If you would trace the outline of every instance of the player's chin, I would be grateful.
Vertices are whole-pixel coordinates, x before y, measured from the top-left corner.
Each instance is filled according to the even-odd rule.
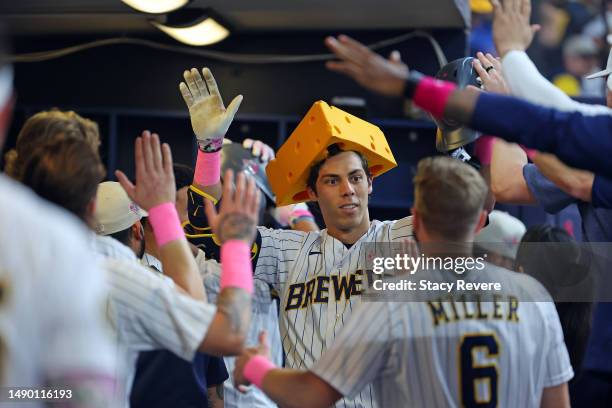
[[[338,214],[336,220],[339,225],[342,229],[349,229],[358,226],[361,222],[364,216],[361,211],[356,213],[348,214],[344,213]]]

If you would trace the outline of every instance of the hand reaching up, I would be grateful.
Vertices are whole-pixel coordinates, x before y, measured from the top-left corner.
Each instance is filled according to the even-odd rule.
[[[258,222],[260,206],[260,194],[253,177],[247,177],[243,172],[239,173],[236,179],[236,185],[234,188],[234,178],[233,171],[229,170],[225,173],[223,181],[223,193],[219,212],[217,212],[211,201],[205,200],[205,210],[210,225],[214,233],[221,243],[234,239],[245,240],[250,246],[255,238],[256,226]]]
[[[196,68],[184,72],[185,82],[179,83],[179,89],[188,108],[193,129],[200,149],[206,152],[214,152],[222,148],[223,138],[232,122],[237,111],[243,99],[242,95],[236,96],[226,109],[220,94],[219,89],[211,72],[208,68],[202,68],[202,77]]]
[[[135,145],[136,181],[134,185],[120,169],[115,172],[117,179],[128,195],[134,202],[147,211],[156,206],[167,202],[176,203],[176,191],[171,150],[168,144],[160,145],[159,135],[144,131],[141,136],[136,138]]]

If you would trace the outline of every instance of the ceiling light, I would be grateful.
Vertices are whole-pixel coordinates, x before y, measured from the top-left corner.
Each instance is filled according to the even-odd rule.
[[[150,21],[153,25],[178,41],[189,45],[198,46],[209,45],[221,41],[227,37],[230,33],[228,29],[218,21],[218,18],[213,18],[211,10],[200,11],[196,19],[192,19],[186,23],[184,16],[193,15],[191,10],[180,10],[174,13],[169,14],[165,25],[157,21]]]
[[[120,0],[134,9],[143,12],[153,14],[159,14],[171,12],[179,9],[191,1],[189,0]]]

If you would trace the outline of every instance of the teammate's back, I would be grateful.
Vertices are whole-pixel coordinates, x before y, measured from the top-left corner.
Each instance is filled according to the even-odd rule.
[[[313,371],[332,384],[344,395],[351,395],[361,389],[366,381],[372,381],[378,403],[386,407],[417,406],[439,407],[484,406],[511,407],[539,407],[544,388],[560,385],[572,378],[573,374],[555,306],[543,287],[530,277],[487,264],[485,270],[473,270],[466,276],[456,276],[450,271],[427,271],[427,280],[431,282],[457,282],[458,278],[468,283],[497,282],[502,288],[498,293],[462,294],[450,298],[445,292],[438,295],[429,290],[417,295],[412,303],[400,297],[395,301],[364,303],[358,312],[361,319],[353,319],[344,329],[343,336],[328,350],[329,356],[336,355],[333,359],[322,358]],[[361,333],[357,336],[344,335],[347,333]],[[359,361],[350,357],[361,355]]]
[[[76,219],[45,203],[20,185],[4,176],[0,176],[0,320],[0,340],[2,344],[1,382],[3,386],[20,387],[40,387],[44,385],[74,385],[72,392],[77,392],[78,383],[99,381],[105,388],[112,385],[115,370],[109,330],[105,319],[106,283],[102,270],[92,260],[87,244],[85,229]]]

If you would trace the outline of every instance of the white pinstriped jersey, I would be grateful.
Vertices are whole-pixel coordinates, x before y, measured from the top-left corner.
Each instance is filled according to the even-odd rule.
[[[155,272],[140,264],[132,253],[133,259],[127,259],[128,255],[121,247],[126,247],[118,241],[104,237],[98,237],[96,248],[104,250],[100,255],[116,254],[119,258],[106,257],[105,266],[109,273],[111,287],[108,308],[109,316],[116,333],[118,351],[125,359],[124,371],[119,377],[123,379],[125,387],[124,406],[128,407],[129,395],[136,368],[136,362],[139,352],[158,349],[167,349],[183,359],[191,361],[203,339],[216,312],[215,305],[200,302],[179,291],[171,279]]]
[[[463,278],[478,282],[501,282],[504,294],[499,301],[479,302],[443,302],[443,311],[439,310],[440,303],[423,301],[405,302],[364,302],[345,327],[334,343],[311,370],[345,396],[356,396],[365,384],[372,383],[380,407],[446,407],[477,406],[506,407],[539,407],[543,389],[565,383],[574,376],[555,306],[543,287],[530,277],[487,264],[487,269]],[[444,277],[440,272],[427,271],[432,276]]]
[[[140,263],[145,266],[149,267],[159,272],[163,272],[163,267],[160,260],[152,255],[146,252],[140,260]]]
[[[93,248],[95,252],[101,255],[105,258],[120,259],[131,261],[138,261],[138,260],[132,249],[112,237],[92,234],[93,242]]]
[[[267,331],[267,337],[271,353],[271,360],[278,366],[282,366],[282,349],[278,324],[278,310],[277,301],[272,300],[269,287],[264,281],[256,280],[252,300],[252,308],[251,321],[245,343],[246,347],[258,345],[258,335],[263,330]],[[244,393],[237,390],[233,385],[233,376],[231,375],[224,383],[224,407],[229,408],[249,407],[256,408],[263,408],[276,407],[275,403],[268,398],[262,391],[255,387],[249,387],[248,391]],[[220,291],[220,285],[221,265],[214,260],[206,259],[204,252],[200,249],[195,259],[206,289],[209,304],[216,304],[217,298]],[[161,262],[151,254],[145,254],[141,260],[141,264],[152,268],[163,273]],[[235,364],[235,357],[223,357],[228,372],[232,374]]]
[[[30,191],[0,174],[0,363],[0,386],[41,387],[54,383],[58,387],[67,377],[75,385],[81,376],[88,380],[103,376],[105,384],[114,378],[116,361],[112,343],[112,334],[104,313],[108,291],[103,270],[87,245],[87,232],[80,221],[41,200]],[[46,404],[33,402],[16,404],[21,407],[38,407]]]
[[[258,345],[258,334],[263,330],[267,331],[267,337],[271,355],[271,360],[278,366],[282,366],[283,353],[279,330],[278,315],[278,304],[277,300],[272,300],[269,285],[261,280],[255,280],[252,301],[252,308],[251,321],[245,343],[246,347]],[[229,379],[224,382],[224,408],[239,408],[243,407],[256,408],[263,408],[276,407],[276,404],[272,401],[257,387],[250,387],[246,393],[242,393],[233,386],[233,377],[231,374]],[[206,259],[204,252],[200,250],[196,259],[200,272],[204,282],[209,302],[216,303],[220,288],[221,265],[215,261]],[[229,374],[233,372],[235,365],[235,357],[223,357]]]
[[[298,369],[310,368],[333,341],[353,311],[361,303],[360,295],[365,283],[365,244],[376,242],[395,242],[413,235],[411,216],[395,221],[372,221],[367,232],[349,248],[328,234],[327,230],[306,233],[298,231],[272,230],[260,227],[261,245],[255,270],[255,278],[263,280],[274,287],[280,295],[280,330],[288,367]],[[365,383],[363,388],[353,396],[352,400],[344,399],[337,403],[336,407],[377,407],[371,388]]]

